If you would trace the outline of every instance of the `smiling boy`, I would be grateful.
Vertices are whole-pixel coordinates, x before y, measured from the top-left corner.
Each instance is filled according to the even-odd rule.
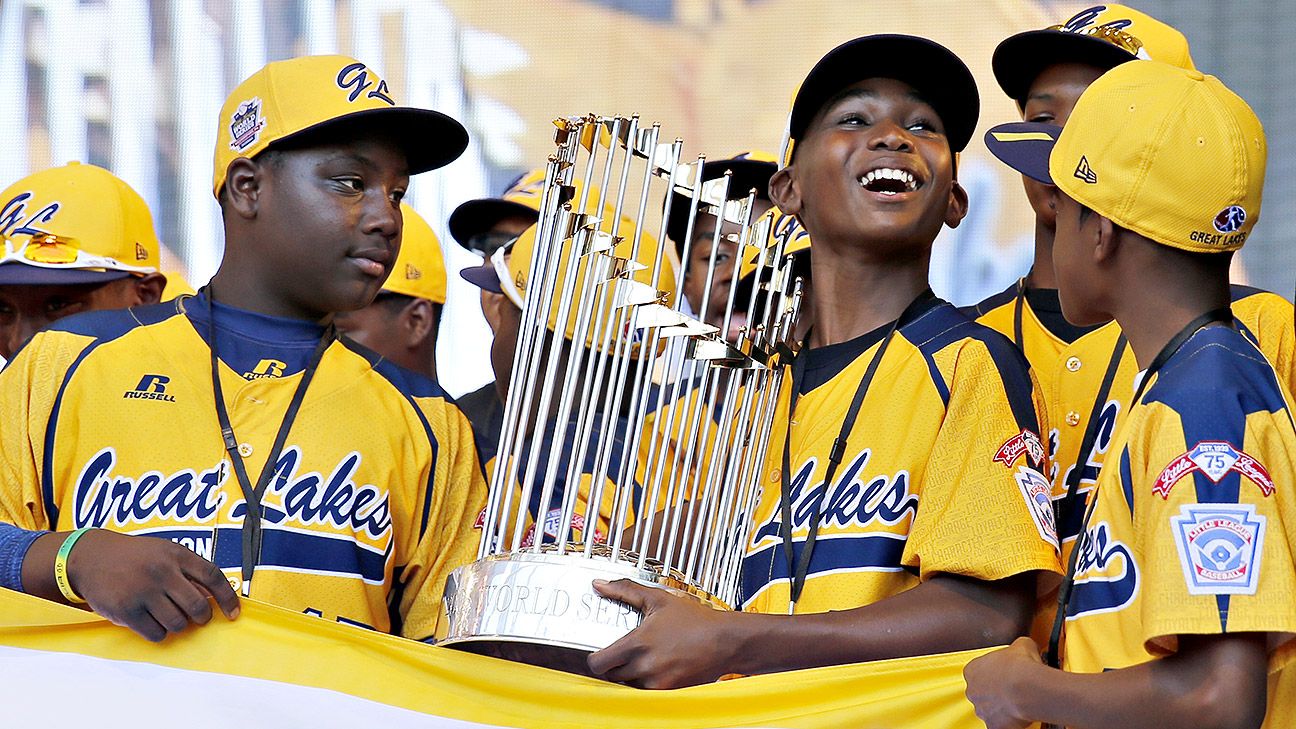
[[[639,628],[588,659],[591,670],[610,679],[656,688],[708,682],[726,673],[758,673],[964,649],[1006,642],[1027,629],[1038,571],[1057,571],[1056,543],[1043,475],[1048,459],[1038,436],[1042,428],[1026,363],[1007,340],[970,320],[929,292],[928,275],[932,242],[942,227],[959,225],[967,210],[967,195],[955,180],[955,156],[972,136],[979,105],[975,82],[963,62],[938,43],[909,36],[881,35],[850,40],[821,59],[799,88],[790,117],[787,163],[771,180],[770,196],[780,209],[797,217],[813,239],[814,328],[795,360],[780,399],[742,575],[742,612],[721,612],[626,581],[595,583],[600,592],[644,611]]]
[[[14,536],[13,526],[0,531],[0,584],[51,599],[80,603],[154,641],[211,619],[210,596],[228,617],[238,614],[237,593],[322,618],[427,639],[440,629],[442,584],[448,571],[472,558],[476,544],[470,527],[485,498],[468,423],[434,382],[392,365],[335,333],[333,315],[367,306],[379,290],[401,245],[401,201],[411,175],[445,165],[463,152],[468,136],[457,122],[434,111],[397,106],[385,82],[364,64],[342,56],[316,56],[271,63],[236,87],[221,110],[212,187],[222,209],[226,247],[219,271],[201,294],[149,307],[72,317],[37,335],[1,375],[0,522],[50,533]]]

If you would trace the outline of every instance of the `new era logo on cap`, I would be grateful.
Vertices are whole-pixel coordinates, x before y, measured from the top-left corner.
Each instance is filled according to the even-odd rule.
[[[1096,184],[1098,181],[1097,175],[1092,169],[1086,157],[1082,155],[1073,174],[1077,178],[1089,184]]]

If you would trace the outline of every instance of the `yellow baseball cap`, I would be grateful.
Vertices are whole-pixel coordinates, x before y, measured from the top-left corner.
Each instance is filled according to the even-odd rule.
[[[428,223],[406,203],[400,203],[404,222],[400,250],[388,278],[383,285],[383,290],[416,298],[426,299],[438,304],[445,304],[447,294],[447,275],[439,240]]]
[[[448,218],[447,225],[454,240],[462,247],[489,255],[494,250],[486,251],[473,241],[474,236],[486,232],[499,221],[514,216],[527,218],[534,222],[538,220],[546,169],[540,166],[525,173],[514,180],[500,197],[469,200],[459,205]]]
[[[382,126],[407,154],[410,175],[444,166],[460,156],[468,144],[468,134],[460,123],[440,112],[398,105],[385,81],[372,69],[351,57],[335,56],[307,56],[269,63],[240,84],[227,98],[221,110],[214,159],[213,192],[219,197],[229,163],[240,157],[251,158],[276,143],[308,133],[345,132],[347,128]]]
[[[770,246],[765,249],[751,248],[744,257],[739,274],[739,280],[744,280],[752,274],[761,258],[781,237],[787,237],[784,255],[810,256],[811,238],[795,216],[789,215],[774,206],[769,213],[773,216],[770,237]]]
[[[1213,76],[1153,61],[1120,65],[1104,74],[1081,95],[1065,128],[1044,124],[1014,124],[993,128],[986,136],[1000,135],[991,152],[1018,171],[1050,185],[1117,224],[1162,244],[1192,252],[1223,252],[1241,248],[1260,215],[1267,149],[1263,127],[1249,105]]]
[[[618,285],[604,286],[593,312],[603,309],[605,326],[616,306],[626,303],[646,304],[654,302],[668,307],[673,306],[676,294],[676,268],[668,255],[662,261],[658,279],[654,281],[652,275],[657,258],[658,244],[654,237],[645,231],[640,234],[638,252],[633,251],[633,221],[622,217],[616,240],[604,233],[602,243],[593,238],[570,237],[548,254],[559,257],[555,280],[560,286],[565,278],[572,244],[591,245],[597,249],[607,245],[606,255],[591,253],[582,257],[574,288],[573,302],[562,330],[565,337],[572,340],[578,323],[578,308],[575,303],[590,272],[596,269],[610,278],[614,272],[610,264],[613,256],[628,259],[629,276],[621,276]],[[519,237],[510,249],[500,248],[481,266],[466,268],[460,273],[464,279],[486,290],[504,294],[519,308],[524,308],[528,290],[537,277],[530,271],[538,226],[532,226]],[[560,290],[556,290],[550,307],[547,325],[551,331],[559,331]],[[597,312],[590,315],[590,330],[586,336],[586,343],[595,347],[593,325]]]
[[[195,290],[185,277],[178,272],[174,271],[165,271],[166,283],[161,298],[163,302],[172,300],[182,296],[191,296],[196,294]]]
[[[4,254],[0,261],[0,284],[52,285],[106,282],[132,275],[141,275],[158,272],[159,244],[150,211],[142,197],[125,182],[107,170],[93,165],[71,162],[64,166],[51,168],[29,175],[0,192],[0,236],[4,242]]]
[[[1024,106],[1029,87],[1046,67],[1059,63],[1081,63],[1108,69],[1135,59],[1154,60],[1188,69],[1195,69],[1186,37],[1173,27],[1130,7],[1116,4],[1101,4],[1081,10],[1064,22],[1044,29],[1019,33],[1002,41],[993,54],[992,65],[996,79],[1007,95]]]

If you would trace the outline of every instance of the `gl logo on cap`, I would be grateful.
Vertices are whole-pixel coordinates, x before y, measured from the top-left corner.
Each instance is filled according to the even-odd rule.
[[[1233,205],[1224,209],[1218,213],[1213,222],[1215,229],[1221,233],[1231,233],[1238,230],[1245,222],[1247,218],[1247,213],[1241,206]]]
[[[344,67],[337,75],[336,80],[338,87],[344,90],[349,89],[348,101],[353,102],[367,89],[375,84],[369,78],[369,72],[364,64],[357,62]],[[397,105],[388,95],[389,91],[385,81],[379,78],[377,82],[377,87],[367,93],[367,98],[377,98],[393,106]]]

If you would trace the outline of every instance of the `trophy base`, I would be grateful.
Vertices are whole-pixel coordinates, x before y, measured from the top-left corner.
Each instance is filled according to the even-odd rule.
[[[462,651],[565,672],[583,676],[598,678],[589,671],[587,659],[592,650],[509,640],[495,640],[483,638],[468,638],[446,646]]]
[[[586,658],[590,653],[605,648],[637,627],[642,618],[640,612],[623,603],[605,598],[593,590],[592,580],[632,579],[638,583],[696,599],[718,610],[729,607],[655,567],[640,568],[626,559],[586,558],[579,551],[560,554],[548,545],[540,552],[524,552],[490,556],[454,570],[446,582],[445,598],[449,619],[448,634],[439,644],[471,652],[588,676]]]

